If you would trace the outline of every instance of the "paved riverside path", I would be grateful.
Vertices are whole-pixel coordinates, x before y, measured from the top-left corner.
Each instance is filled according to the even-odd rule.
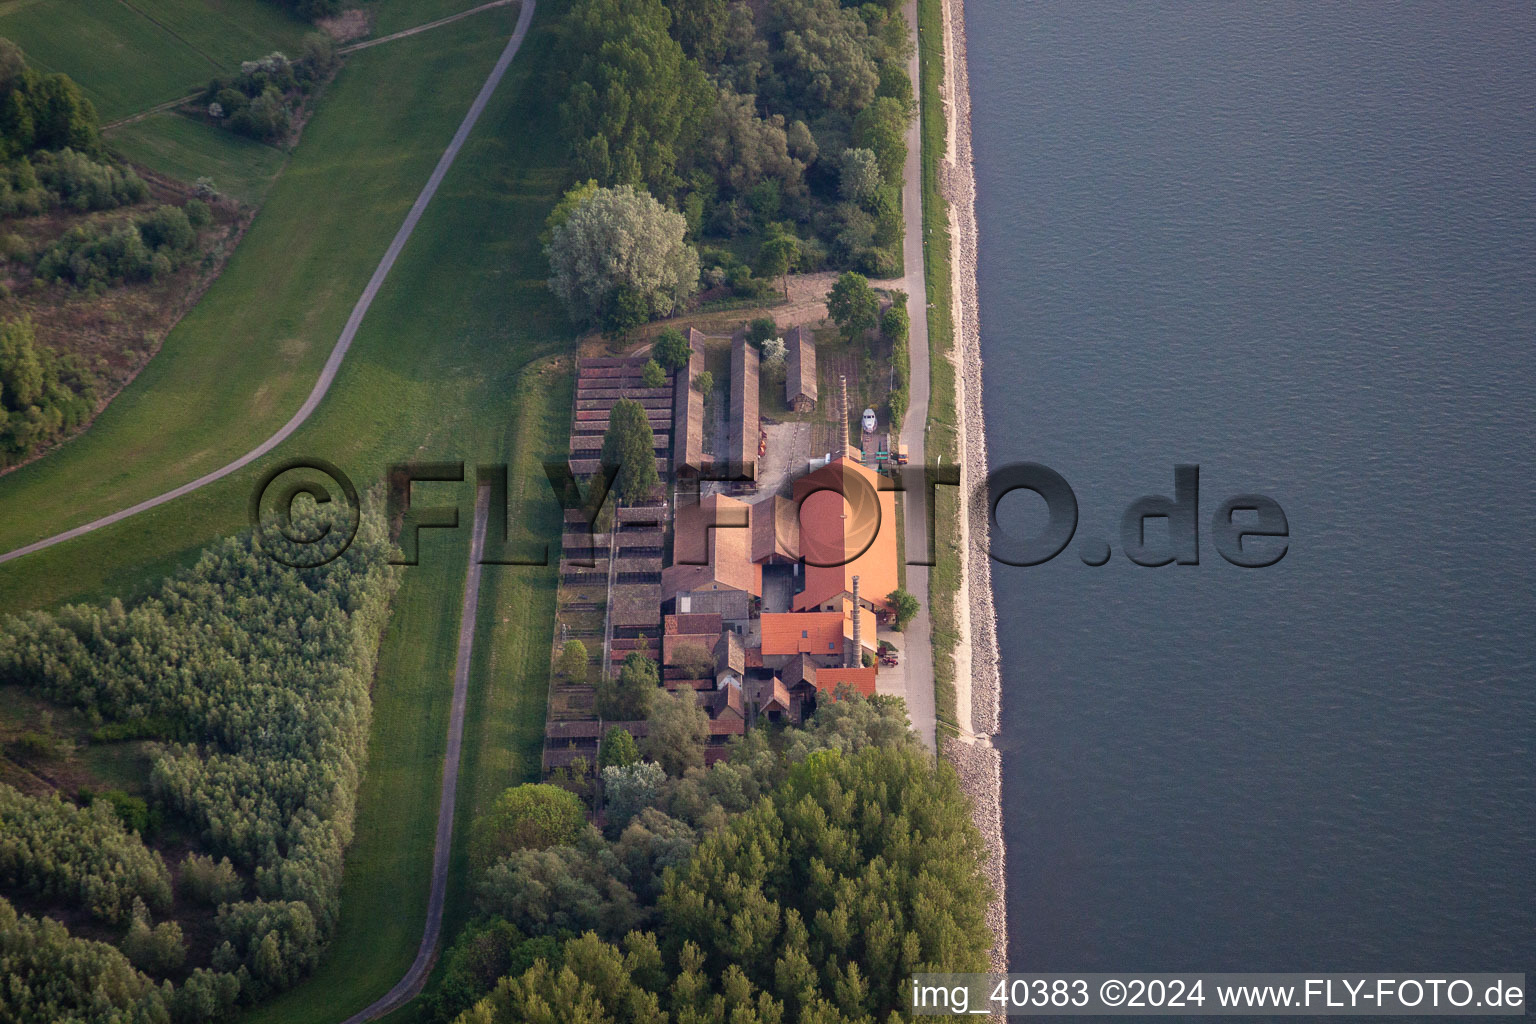
[[[902,199],[904,222],[904,276],[899,285],[908,293],[910,370],[908,407],[899,434],[908,449],[910,467],[926,467],[925,435],[929,410],[930,380],[927,296],[924,260],[921,110],[914,105],[915,115],[907,131],[907,148]],[[936,713],[929,599],[929,566],[908,564],[906,568],[906,589],[922,604],[919,613],[905,626],[904,639],[905,700],[912,726],[929,749],[936,749]],[[906,558],[910,561],[928,549],[928,512],[926,488],[913,488],[903,492]],[[914,49],[909,65],[916,100],[921,98],[918,48]],[[907,0],[902,9],[916,38],[917,28],[916,0]]]
[[[239,458],[194,480],[119,511],[0,555],[3,563],[89,533],[167,503],[232,474],[272,451],[306,422],[324,398],[336,376],[358,330],[373,301],[521,45],[535,11],[535,0],[523,0],[515,31],[376,268],[340,334],[309,396],[288,422],[269,438]]]
[[[471,667],[482,571],[481,564],[489,510],[489,488],[479,488],[477,495],[472,539],[464,591],[452,693],[447,745],[445,755],[426,924],[417,954],[409,970],[387,993],[365,1009],[345,1020],[344,1024],[364,1024],[396,1010],[419,994],[435,961],[441,933],[448,878],[469,675]]]

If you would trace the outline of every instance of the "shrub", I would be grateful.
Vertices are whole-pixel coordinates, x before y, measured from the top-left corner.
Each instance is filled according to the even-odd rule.
[[[95,161],[82,153],[66,148],[56,153],[38,153],[34,161],[38,181],[55,195],[59,203],[81,212],[110,209],[145,201],[150,194],[146,183],[130,170]]]

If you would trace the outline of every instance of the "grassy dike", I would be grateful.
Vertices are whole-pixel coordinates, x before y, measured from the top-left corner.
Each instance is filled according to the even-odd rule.
[[[456,504],[469,524],[475,465],[510,462],[513,535],[558,542],[558,514],[539,461],[561,451],[571,403],[570,329],[549,294],[536,234],[564,181],[564,156],[544,93],[551,27],[563,4],[545,0],[521,50],[375,302],[331,391],[310,421],[276,452],[227,479],[101,531],[0,566],[0,611],[144,592],[216,537],[242,529],[253,484],[268,467],[295,457],[325,457],[365,489],[398,461],[465,461],[471,481],[419,486],[419,503]],[[122,503],[123,492],[153,493],[243,450],[291,413],[311,384],[353,301],[512,31],[515,6],[356,54],[341,71],[234,260],[192,316],[196,327],[160,353],[133,387],[133,405],[36,465],[33,479],[0,478],[0,512],[8,534],[17,516],[35,537],[62,528],[63,509],[89,505],[93,516]],[[427,895],[459,611],[469,539],[466,529],[424,532],[420,566],[405,569],[375,679],[369,762],[342,888],[341,925],[315,976],[242,1020],[334,1024],[387,990],[406,970],[419,943]],[[536,774],[553,624],[554,564],[544,568],[486,567],[457,814],[461,825],[502,788]],[[468,910],[462,861],[451,878],[447,939]]]
[[[223,273],[193,310],[168,335],[161,351],[80,438],[0,479],[0,550],[8,550],[142,500],[228,462],[280,427],[308,394],[358,296],[505,42],[515,9],[508,7],[353,55],[323,97],[297,149]],[[0,607],[11,601],[0,591]]]
[[[917,0],[919,43],[924,251],[928,309],[930,376],[930,398],[925,445],[928,458],[959,462],[956,381],[954,364],[955,330],[951,315],[953,297],[949,208],[940,188],[940,169],[947,149],[947,125],[943,102],[944,64],[944,0]],[[929,595],[935,684],[936,730],[940,739],[957,734],[954,652],[959,639],[957,612],[960,571],[959,497],[956,488],[938,488],[935,505],[935,564],[929,572]]]

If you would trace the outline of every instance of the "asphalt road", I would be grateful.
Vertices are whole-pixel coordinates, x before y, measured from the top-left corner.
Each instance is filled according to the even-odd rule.
[[[480,489],[477,495],[473,533],[463,599],[452,694],[448,735],[442,775],[442,783],[426,924],[417,954],[407,973],[383,996],[365,1009],[345,1020],[344,1024],[363,1024],[388,1014],[416,997],[422,989],[436,959],[446,896],[469,675],[471,666],[482,570],[481,563],[489,508],[489,489]]]
[[[910,370],[908,408],[899,434],[908,447],[909,466],[926,467],[925,437],[930,394],[929,339],[922,208],[921,119],[920,110],[908,130],[903,192],[904,238],[904,276],[902,286],[908,295]],[[929,604],[929,566],[907,564],[906,589],[921,603],[921,609],[906,626],[904,641],[907,707],[912,726],[930,749],[935,749],[936,712]],[[927,490],[918,488],[903,492],[906,554],[909,562],[927,549]],[[918,55],[915,47],[909,68],[915,96],[920,96]],[[907,0],[902,9],[915,35],[917,24],[916,0]]]
[[[523,0],[515,30],[499,58],[375,270],[341,332],[312,391],[292,418],[270,437],[234,461],[182,485],[108,515],[0,555],[1,564],[113,524],[186,495],[238,471],[273,450],[307,421],[329,390],[363,320],[396,261],[522,43],[536,8],[535,0]]]

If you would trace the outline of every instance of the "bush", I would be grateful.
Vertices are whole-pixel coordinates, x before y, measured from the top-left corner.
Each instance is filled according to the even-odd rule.
[[[660,388],[665,386],[667,382],[666,372],[655,359],[649,359],[642,369],[642,384],[648,388]]]
[[[183,212],[192,228],[200,230],[206,227],[211,223],[212,217],[211,210],[206,202],[198,198],[188,199],[183,208]]]

